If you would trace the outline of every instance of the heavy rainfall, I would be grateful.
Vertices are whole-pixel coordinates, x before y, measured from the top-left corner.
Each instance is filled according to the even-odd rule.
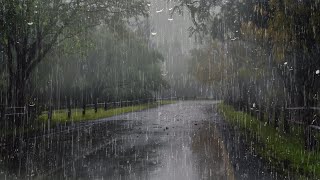
[[[226,179],[320,179],[320,0],[75,0],[0,0],[0,179],[158,179],[171,180]]]

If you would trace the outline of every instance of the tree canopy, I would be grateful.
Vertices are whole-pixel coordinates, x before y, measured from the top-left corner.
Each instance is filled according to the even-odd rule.
[[[8,73],[9,84],[8,91],[8,104],[24,104],[25,98],[24,94],[26,83],[36,66],[45,58],[47,54],[60,44],[66,39],[71,38],[90,28],[103,24],[108,25],[114,28],[119,28],[121,24],[130,21],[131,18],[137,18],[140,16],[147,16],[147,5],[144,0],[129,0],[125,1],[103,0],[82,1],[80,0],[28,0],[24,1],[16,0],[4,0],[0,2],[0,33],[0,43],[4,52]]]

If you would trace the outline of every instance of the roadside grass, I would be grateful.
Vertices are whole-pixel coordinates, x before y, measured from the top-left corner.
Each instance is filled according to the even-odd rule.
[[[39,132],[43,130],[47,130],[48,125],[51,125],[48,127],[53,127],[56,125],[62,124],[63,125],[72,123],[81,122],[100,119],[131,112],[139,111],[157,107],[162,105],[173,104],[177,102],[173,100],[162,100],[157,102],[141,104],[130,106],[118,108],[109,109],[106,111],[102,108],[98,109],[97,113],[94,112],[94,109],[86,109],[86,115],[82,117],[82,109],[72,109],[72,114],[70,119],[67,118],[67,110],[57,110],[53,112],[52,122],[48,122],[47,112],[45,111],[31,124],[21,127],[0,127],[0,138],[5,139],[9,137],[15,137],[18,135],[23,135],[32,134],[36,132]],[[1,139],[0,141],[0,147],[1,145]]]
[[[296,129],[293,133],[285,134],[252,116],[246,113],[239,111],[237,111],[231,106],[221,103],[218,107],[219,112],[223,115],[225,120],[235,127],[239,128],[242,134],[248,138],[252,145],[256,153],[260,156],[279,172],[285,175],[290,175],[292,177],[304,179],[305,177],[320,179],[320,155],[319,151],[305,151],[303,138],[299,132],[301,132],[297,126]]]
[[[85,121],[94,120],[110,117],[126,113],[144,110],[147,109],[156,107],[161,105],[172,104],[176,102],[174,101],[168,100],[165,100],[157,102],[141,104],[124,107],[113,108],[106,111],[102,108],[98,109],[97,113],[95,113],[94,109],[87,109],[85,114],[83,117],[82,113],[82,109],[72,109],[71,112],[71,117],[72,118],[68,119],[67,114],[67,110],[59,110],[53,111],[52,119],[50,123],[50,125],[62,124]],[[48,123],[48,117],[47,112],[43,112],[38,118],[39,123]]]

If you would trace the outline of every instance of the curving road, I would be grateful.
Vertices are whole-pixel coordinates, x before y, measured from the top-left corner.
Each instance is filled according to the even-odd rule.
[[[0,163],[0,179],[11,179],[15,178],[32,179],[133,179],[174,179],[178,180],[199,179],[275,179],[277,175],[268,170],[260,159],[242,142],[239,133],[230,129],[223,121],[216,111],[217,101],[182,101],[177,103],[143,111],[130,113],[105,119],[79,124],[68,131],[38,138],[29,139],[19,148],[13,151],[7,151],[1,148]]]

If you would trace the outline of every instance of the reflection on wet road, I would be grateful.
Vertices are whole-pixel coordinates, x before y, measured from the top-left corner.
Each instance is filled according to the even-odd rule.
[[[18,177],[44,179],[161,179],[174,179],[178,180],[197,179],[242,179],[239,173],[235,173],[234,165],[239,163],[230,159],[226,144],[221,136],[221,120],[216,112],[216,101],[187,101],[138,112],[131,113],[88,123],[84,123],[68,131],[46,137],[30,139],[14,154],[1,149],[0,174],[0,179]],[[257,176],[246,175],[248,179],[253,179]]]

